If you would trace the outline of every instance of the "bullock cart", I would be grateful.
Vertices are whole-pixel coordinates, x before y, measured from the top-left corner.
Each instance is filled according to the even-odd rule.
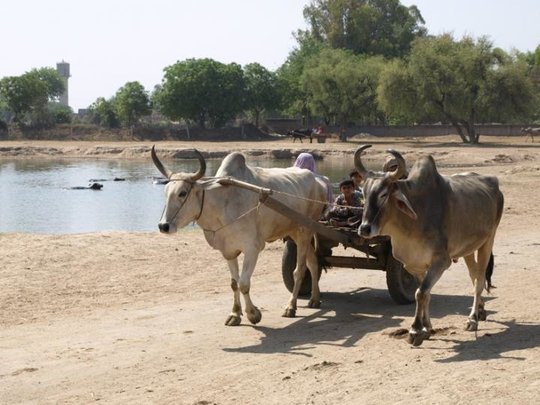
[[[335,227],[323,222],[315,221],[295,211],[272,196],[273,192],[271,189],[263,188],[231,178],[221,178],[219,184],[234,186],[250,190],[259,194],[259,199],[261,203],[303,226],[315,231],[315,243],[319,266],[319,278],[323,269],[336,267],[347,268],[380,270],[385,272],[388,290],[391,297],[397,304],[408,304],[414,302],[417,285],[415,278],[406,271],[401,263],[392,256],[392,252],[390,239],[385,236],[379,236],[368,240],[359,236],[354,228]],[[293,273],[296,266],[296,246],[293,240],[286,239],[282,261],[282,275],[284,283],[287,289],[292,292],[294,284],[294,278]],[[357,250],[362,255],[356,256],[336,256],[332,254],[332,248],[340,246]],[[309,295],[311,288],[311,274],[306,271],[300,292],[301,295]]]

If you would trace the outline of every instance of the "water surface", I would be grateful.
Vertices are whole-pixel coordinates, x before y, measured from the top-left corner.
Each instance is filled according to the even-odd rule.
[[[160,175],[152,162],[123,160],[99,160],[77,159],[72,160],[28,159],[0,159],[0,232],[58,233],[78,233],[112,231],[147,231],[156,230],[164,203],[163,185],[153,184],[153,178]],[[328,176],[334,183],[347,176],[352,162],[337,159],[317,162],[317,171]],[[175,160],[165,162],[174,171],[195,172],[199,163],[195,160]],[[250,165],[264,167],[286,167],[292,164],[290,160],[248,159]],[[103,186],[103,190],[74,190],[69,187],[88,186],[91,179],[98,179]],[[207,175],[214,175],[221,162],[220,160],[207,160]],[[122,178],[126,181],[111,181],[115,178]]]

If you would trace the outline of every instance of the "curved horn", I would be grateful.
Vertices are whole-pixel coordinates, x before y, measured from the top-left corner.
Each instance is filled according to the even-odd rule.
[[[389,178],[394,181],[398,180],[403,177],[406,173],[406,164],[404,159],[402,155],[398,152],[392,149],[387,149],[386,152],[390,153],[396,160],[398,166],[393,172],[389,172],[388,175]]]
[[[166,169],[160,161],[156,154],[155,149],[155,145],[153,145],[151,151],[151,155],[153,162],[159,171],[169,180],[173,173],[170,170]]]
[[[361,160],[361,155],[365,149],[369,149],[372,145],[367,144],[369,145],[361,145],[355,152],[354,157],[354,161],[355,167],[364,179],[368,177],[368,172],[364,166]]]
[[[204,176],[206,168],[206,165],[205,160],[201,153],[196,149],[192,149],[196,155],[198,160],[199,160],[200,166],[198,172],[194,173],[190,178],[191,181],[195,181],[199,179]]]

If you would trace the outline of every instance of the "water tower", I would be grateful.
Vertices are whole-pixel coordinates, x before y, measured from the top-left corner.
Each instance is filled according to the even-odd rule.
[[[59,101],[60,103],[61,104],[65,106],[69,106],[68,91],[68,80],[70,76],[70,66],[68,62],[63,61],[61,62],[56,64],[58,74],[62,77],[64,84],[65,90],[61,96]]]

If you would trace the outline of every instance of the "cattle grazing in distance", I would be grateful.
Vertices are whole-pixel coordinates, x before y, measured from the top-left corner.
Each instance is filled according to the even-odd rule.
[[[532,142],[534,143],[534,136],[536,135],[540,136],[540,127],[536,128],[530,127],[525,127],[527,128],[522,128],[521,131],[524,135],[526,141],[529,136],[530,136]]]
[[[313,135],[313,129],[309,128],[307,129],[295,129],[287,132],[287,136],[291,136],[293,139],[293,143],[298,139],[303,144],[302,139],[305,138],[309,138],[310,142],[311,143],[312,143]]]
[[[311,273],[312,287],[309,307],[320,307],[320,296],[317,258],[312,243],[313,231],[302,226],[260,203],[257,192],[234,186],[221,184],[220,180],[231,178],[272,190],[272,197],[312,220],[318,220],[326,203],[326,184],[309,170],[294,168],[258,168],[247,165],[243,154],[237,153],[226,155],[214,178],[204,178],[206,164],[202,155],[197,150],[195,153],[200,163],[200,168],[197,173],[174,173],[165,168],[152,148],[152,158],[157,168],[169,181],[165,187],[166,205],[158,226],[162,233],[172,233],[192,222],[196,222],[203,231],[207,242],[211,247],[220,251],[227,263],[231,276],[231,287],[233,291],[233,303],[232,310],[225,323],[228,327],[241,324],[242,307],[239,294],[243,295],[248,320],[255,325],[261,320],[261,312],[253,303],[250,296],[250,282],[259,254],[267,243],[289,236],[294,240],[298,248],[297,267],[294,273],[294,286],[292,295],[282,316],[291,317],[296,316],[297,299],[307,264]],[[240,272],[238,257],[243,253],[243,264]]]
[[[485,287],[489,291],[493,266],[492,250],[496,231],[502,215],[504,200],[496,177],[467,173],[445,176],[439,174],[432,156],[423,157],[417,161],[406,178],[400,179],[406,170],[405,160],[397,151],[388,150],[397,160],[397,168],[383,177],[370,177],[361,160],[361,154],[365,147],[359,147],[354,158],[356,169],[367,176],[363,186],[365,204],[362,221],[358,231],[359,235],[367,239],[380,235],[391,236],[393,256],[404,264],[406,270],[416,278],[419,284],[416,294],[416,313],[408,336],[410,344],[419,345],[433,332],[429,313],[430,291],[454,259],[464,257],[475,290],[472,308],[467,321],[466,330],[476,331],[480,320],[486,320],[486,313],[481,295]]]

